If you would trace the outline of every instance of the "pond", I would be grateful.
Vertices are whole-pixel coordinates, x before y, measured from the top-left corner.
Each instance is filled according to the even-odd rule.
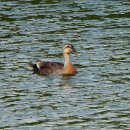
[[[56,0],[28,0],[24,1],[20,0],[1,0],[0,5],[0,12],[1,16],[0,27],[0,104],[0,129],[3,130],[80,130],[107,130],[124,130],[130,128],[130,12],[130,2],[127,0],[118,0],[114,1],[110,0],[69,0],[64,1]],[[79,56],[71,55],[71,59],[79,72],[74,76],[67,77],[57,76],[40,76],[31,72],[27,68],[27,64],[30,62],[34,62],[37,60],[42,60],[64,62],[62,51],[65,43],[71,43],[81,55]]]

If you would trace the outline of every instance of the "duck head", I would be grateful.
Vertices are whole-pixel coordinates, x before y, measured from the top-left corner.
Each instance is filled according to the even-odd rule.
[[[69,54],[70,55],[72,53],[76,53],[74,54],[79,55],[75,49],[72,44],[65,44],[65,46],[63,48],[63,53],[65,54]]]

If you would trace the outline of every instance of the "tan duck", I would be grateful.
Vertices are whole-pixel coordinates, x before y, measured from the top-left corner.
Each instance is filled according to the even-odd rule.
[[[70,55],[71,53],[75,53],[75,54],[79,55],[74,48],[72,44],[67,44],[63,47],[64,63],[65,64],[58,62],[42,61],[38,61],[34,64],[32,63],[28,64],[29,69],[33,71],[33,73],[36,73],[42,75],[56,75],[54,74],[63,75],[75,75],[77,73],[76,69],[72,63],[71,64]]]

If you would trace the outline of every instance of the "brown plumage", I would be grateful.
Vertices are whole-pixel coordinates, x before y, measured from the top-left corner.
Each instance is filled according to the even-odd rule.
[[[29,69],[33,71],[33,73],[36,73],[42,75],[56,75],[54,74],[63,75],[75,75],[77,73],[76,69],[72,63],[71,64],[70,58],[70,54],[72,53],[76,53],[77,55],[77,53],[74,48],[71,44],[67,44],[63,47],[63,51],[64,59],[65,59],[64,64],[59,62],[55,62],[43,61],[37,61],[35,64],[31,63],[28,64]]]

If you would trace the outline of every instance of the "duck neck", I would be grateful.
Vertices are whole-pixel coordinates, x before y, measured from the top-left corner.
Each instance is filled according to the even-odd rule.
[[[70,63],[71,63],[70,58],[70,54],[64,54],[64,60],[65,58],[64,66]]]

